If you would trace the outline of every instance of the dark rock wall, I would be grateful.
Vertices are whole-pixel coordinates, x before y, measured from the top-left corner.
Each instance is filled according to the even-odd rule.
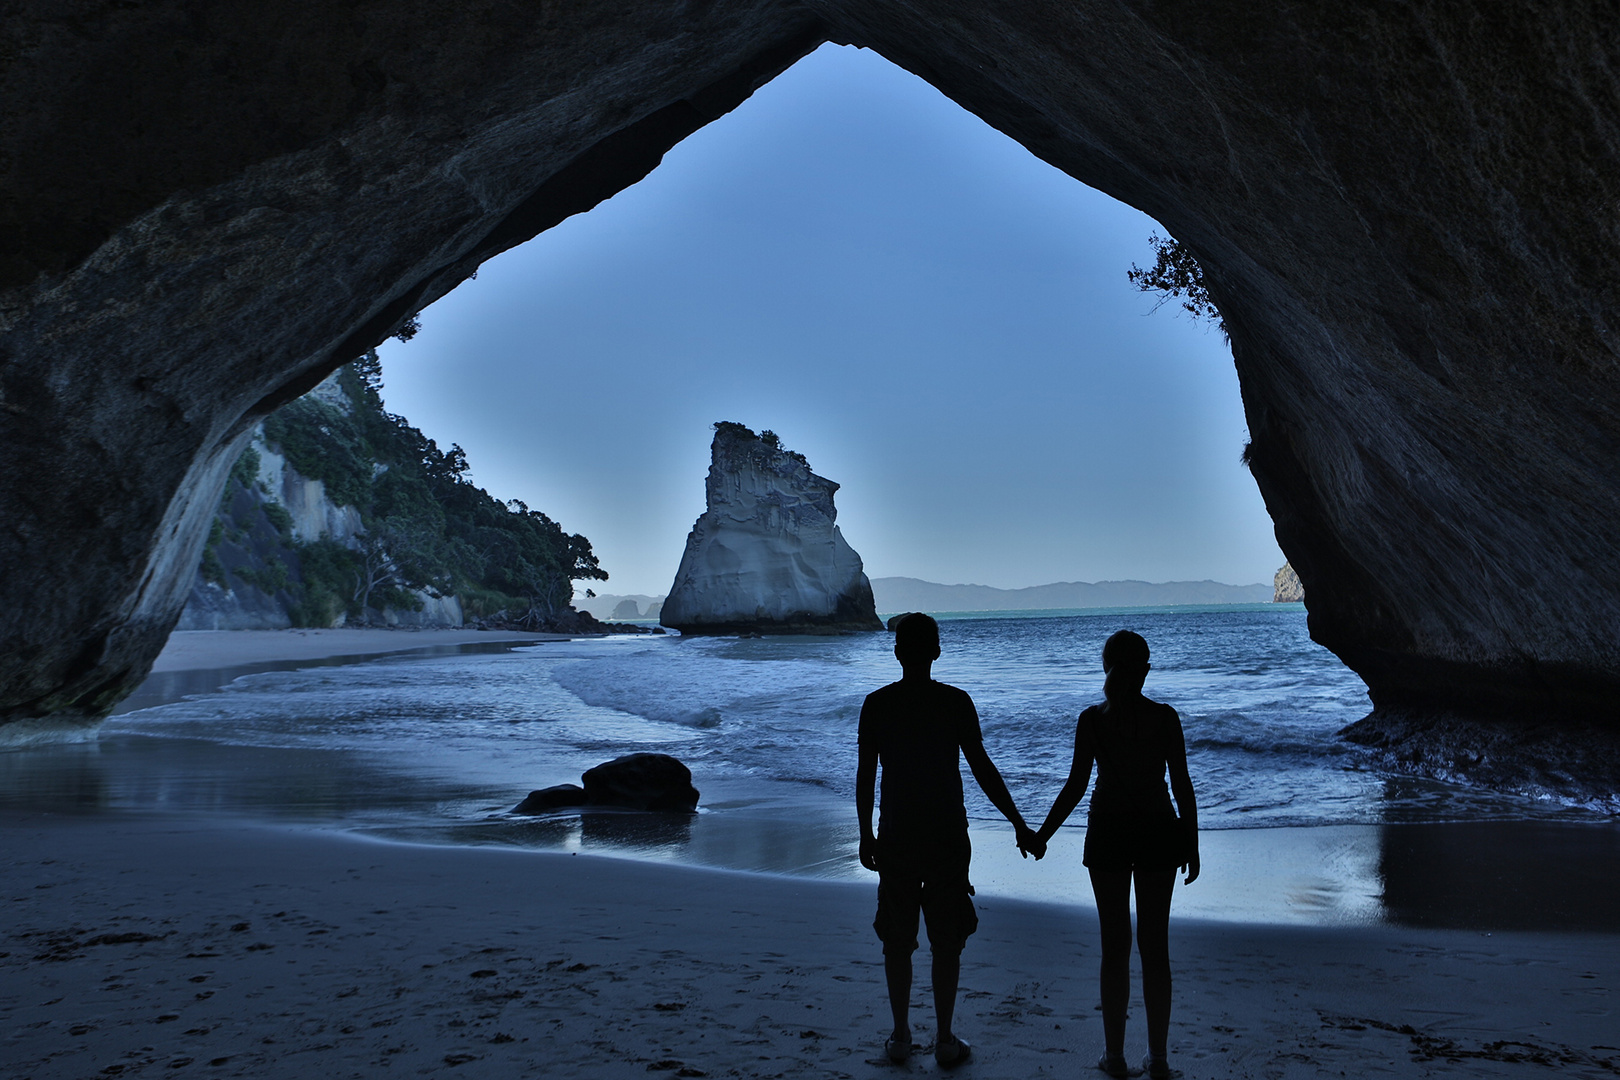
[[[1230,330],[1252,436],[1251,467],[1309,598],[1312,634],[1365,676],[1380,710],[1615,714],[1620,695],[1620,419],[1614,314],[1620,303],[1620,16],[1612,4],[1174,2],[895,0],[525,4],[381,0],[322,3],[38,0],[5,5],[0,31],[0,440],[10,457],[0,481],[0,716],[102,711],[144,671],[175,617],[227,470],[252,422],[376,340],[488,258],[639,179],[667,149],[826,37],[876,48],[1065,171],[1152,214],[1197,253]]]
[[[1620,370],[1614,321],[1620,305],[1620,8],[1593,2],[1510,9],[1492,3],[1360,5],[1184,3],[839,4],[840,27],[922,76],[1059,168],[1152,214],[1196,251],[1230,329],[1253,442],[1249,456],[1284,549],[1305,586],[1313,635],[1364,676],[1379,709],[1618,713],[1620,700]]]
[[[380,340],[403,318],[453,287],[486,258],[609,196],[650,171],[670,145],[725,111],[821,40],[809,16],[772,3],[623,4],[163,2],[142,5],[45,0],[6,6],[0,21],[0,347],[0,441],[9,456],[0,487],[0,717],[100,715],[143,676],[177,618],[226,476],[256,420]]]

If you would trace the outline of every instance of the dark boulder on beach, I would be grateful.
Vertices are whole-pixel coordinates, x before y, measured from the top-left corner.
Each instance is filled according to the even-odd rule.
[[[642,810],[694,811],[699,798],[699,791],[692,785],[690,770],[672,756],[655,753],[633,753],[599,765],[583,773],[585,806],[611,806]]]
[[[647,811],[695,811],[701,793],[692,784],[691,771],[674,757],[665,754],[640,752],[620,757],[594,767],[582,774],[583,786],[568,783],[535,790],[510,811],[515,814],[535,815],[571,808],[617,808]]]
[[[569,783],[557,785],[533,791],[511,811],[514,813],[531,815],[545,813],[553,810],[581,806],[586,802],[586,791],[578,785]]]

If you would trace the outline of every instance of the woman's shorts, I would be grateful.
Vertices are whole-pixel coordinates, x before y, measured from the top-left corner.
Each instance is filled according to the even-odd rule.
[[[972,900],[973,890],[968,877],[971,849],[965,829],[960,835],[907,842],[878,836],[879,885],[877,911],[873,925],[886,953],[912,953],[918,946],[919,911],[925,923],[931,950],[942,954],[959,953],[968,937],[975,932],[979,920]]]
[[[1082,863],[1090,869],[1109,871],[1147,870],[1175,870],[1188,862],[1188,851],[1185,831],[1180,820],[1173,816],[1166,818],[1092,818],[1088,824]]]

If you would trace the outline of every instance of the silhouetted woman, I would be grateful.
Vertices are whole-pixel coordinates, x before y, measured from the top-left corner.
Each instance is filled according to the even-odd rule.
[[[1083,860],[1091,875],[1103,941],[1100,982],[1106,1052],[1097,1065],[1112,1077],[1130,1076],[1124,1055],[1124,1034],[1129,991],[1130,920],[1129,895],[1134,874],[1149,1054],[1142,1066],[1153,1079],[1171,1076],[1165,1052],[1171,1001],[1171,979],[1168,951],[1168,919],[1176,868],[1186,868],[1188,885],[1200,875],[1195,798],[1187,767],[1183,732],[1176,711],[1141,694],[1150,666],[1147,642],[1130,630],[1112,634],[1103,649],[1105,703],[1088,707],[1078,718],[1071,771],[1038,836],[1047,842],[1082,800],[1095,761],[1098,781],[1091,799]],[[1173,791],[1180,818],[1170,803]]]

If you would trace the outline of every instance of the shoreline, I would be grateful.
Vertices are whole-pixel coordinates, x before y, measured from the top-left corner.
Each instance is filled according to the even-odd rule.
[[[320,666],[348,666],[399,654],[419,653],[426,655],[492,651],[599,635],[474,630],[455,628],[339,628],[321,629],[174,631],[144,681],[112,710],[111,717],[181,700],[187,696],[212,692],[242,676]]]
[[[526,643],[569,640],[583,635],[497,631],[457,628],[339,628],[320,629],[174,631],[152,666],[153,674],[240,667],[244,665],[351,658],[357,660],[391,653],[469,644]]]
[[[881,1051],[887,1020],[880,948],[869,928],[876,887],[561,854],[388,844],[313,830],[149,815],[93,818],[0,814],[10,916],[0,954],[0,1012],[9,1017],[6,1056],[18,1074],[42,1079],[205,1068],[209,1076],[302,1077],[321,1070],[423,1072],[458,1066],[458,1076],[630,1076],[893,1075]],[[1578,1076],[1611,1076],[1620,1065],[1610,1043],[1620,943],[1614,935],[1497,933],[1381,927],[1303,928],[1204,922],[1171,916],[1176,989],[1170,1058],[1188,1079],[1240,1075],[1511,1076],[1533,1059]],[[980,897],[981,928],[965,950],[957,1026],[974,1045],[973,1075],[1035,1076],[1089,1070],[1102,1042],[1095,995],[1096,929],[1085,911]],[[1141,1055],[1140,996],[1136,996],[1126,1046]],[[932,1023],[932,1004],[923,992],[913,1021],[922,1039]]]
[[[568,813],[516,820],[502,814],[531,788],[579,778],[552,763],[504,785],[400,787],[398,771],[365,756],[291,748],[271,749],[117,730],[116,724],[86,747],[9,753],[0,763],[4,809],[118,815],[164,809],[231,815],[262,823],[314,822],[358,835],[457,847],[491,846],[536,852],[580,851],[661,864],[794,876],[801,880],[848,880],[855,876],[853,812],[825,792],[700,777],[705,812],[688,820],[659,815]],[[1605,898],[1620,893],[1620,823],[1566,823],[1504,820],[1376,824],[1331,824],[1204,830],[1205,875],[1193,888],[1177,890],[1177,910],[1192,918],[1284,925],[1327,926],[1394,924],[1494,930],[1516,927],[1601,931],[1608,919]],[[497,652],[571,636],[469,631],[339,629],[319,631],[197,631],[174,635],[155,674],[118,712],[122,713],[215,690],[242,676],[266,671],[361,663],[384,656]],[[1089,908],[1090,884],[1079,860],[1083,815],[1054,841],[1060,855],[1037,864],[1019,859],[1000,821],[973,821],[974,881],[986,895]],[[1550,897],[1538,891],[1547,880],[1565,884]],[[282,804],[276,792],[298,790],[301,798]],[[216,668],[190,667],[203,660],[228,662]]]

